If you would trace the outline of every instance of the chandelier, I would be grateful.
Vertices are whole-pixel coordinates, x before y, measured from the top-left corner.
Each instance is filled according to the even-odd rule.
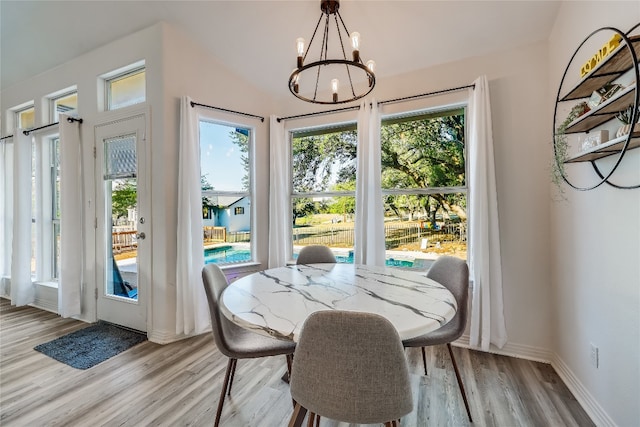
[[[375,85],[375,61],[369,60],[365,65],[360,56],[360,34],[356,32],[350,34],[339,12],[339,0],[321,0],[321,14],[308,46],[305,51],[305,40],[301,38],[296,39],[297,55],[297,67],[290,75],[288,85],[292,94],[303,101],[319,104],[339,104],[351,102],[364,97],[372,91]],[[313,42],[323,20],[324,27],[321,46],[312,52]],[[343,39],[350,39],[352,48],[352,59],[347,59]],[[304,63],[310,53],[319,53],[319,58],[316,62]],[[336,35],[330,37],[331,29],[335,28]],[[329,59],[330,54],[335,55],[336,59]],[[340,82],[349,82],[341,87]]]

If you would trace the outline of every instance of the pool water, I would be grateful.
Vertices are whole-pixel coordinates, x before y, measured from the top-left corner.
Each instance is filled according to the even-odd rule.
[[[230,263],[247,262],[251,260],[251,252],[247,249],[235,248],[231,246],[223,246],[209,249],[205,249],[204,254],[205,260],[205,264],[214,263]]]
[[[205,259],[205,264],[214,263],[232,263],[247,262],[251,260],[251,254],[249,249],[235,248],[232,246],[223,246],[209,249],[205,249],[204,253]],[[421,260],[402,260],[391,258],[387,258],[385,264],[387,266],[393,267],[416,268],[421,268]],[[354,259],[353,251],[349,251],[348,256],[340,255],[336,255],[336,259],[338,263],[353,263]],[[299,254],[294,254],[294,258],[295,260]]]

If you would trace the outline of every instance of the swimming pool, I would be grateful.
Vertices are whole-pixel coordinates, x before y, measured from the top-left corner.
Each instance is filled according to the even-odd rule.
[[[205,264],[214,263],[234,263],[247,262],[251,260],[251,254],[249,249],[235,247],[229,245],[213,248],[205,249],[204,253],[205,259]],[[397,259],[390,257],[385,260],[385,265],[391,267],[414,268],[419,269],[423,267],[421,259],[410,260],[406,259]],[[354,257],[353,252],[349,250],[348,255],[336,255],[336,259],[338,263],[353,263]],[[294,260],[298,257],[298,253],[294,253]]]

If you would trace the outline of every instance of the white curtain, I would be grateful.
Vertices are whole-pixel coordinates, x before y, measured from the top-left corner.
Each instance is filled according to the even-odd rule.
[[[374,99],[370,107],[366,102],[362,102],[358,114],[358,146],[356,178],[356,219],[354,263],[361,264],[385,266],[385,256],[384,215],[381,186],[381,164],[380,119],[377,103]]]
[[[31,240],[32,206],[32,137],[24,134],[23,129],[17,128],[14,135],[13,180],[13,236],[18,237],[12,240],[11,285],[11,304],[18,306],[26,305],[34,301],[35,293],[31,278],[31,252],[32,244]]]
[[[11,176],[13,168],[12,164],[13,154],[13,141],[11,137],[0,141],[0,295],[4,296],[8,296],[9,291],[7,286],[10,273],[11,264],[12,220],[12,197],[13,193]]]
[[[58,312],[63,317],[69,317],[81,314],[81,299],[82,293],[84,257],[83,208],[83,184],[84,180],[82,164],[82,144],[80,132],[80,124],[76,122],[68,123],[66,114],[61,114],[59,119],[60,145],[60,256],[61,271],[59,275],[58,294]]]
[[[179,153],[178,197],[177,210],[177,248],[176,271],[176,334],[184,334],[201,333],[210,328],[210,318],[207,301],[202,279],[202,270],[204,266],[203,233],[200,164],[199,122],[197,113],[191,105],[191,98],[184,96],[181,100],[181,111]]]
[[[269,254],[268,263],[269,269],[284,266],[291,257],[289,241],[291,241],[291,208],[289,204],[290,177],[289,172],[289,151],[285,135],[284,122],[278,122],[276,116],[271,115],[270,120],[270,188],[269,207]]]
[[[469,256],[470,280],[472,287],[470,344],[487,351],[491,343],[502,349],[507,340],[503,306],[502,278],[498,213],[489,89],[486,76],[481,76],[474,83],[476,89],[470,89],[470,97],[468,109],[469,131],[468,149],[469,153]]]

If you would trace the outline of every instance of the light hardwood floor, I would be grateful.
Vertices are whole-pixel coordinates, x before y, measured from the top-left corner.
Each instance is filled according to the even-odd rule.
[[[61,318],[54,314],[28,307],[15,308],[4,299],[0,300],[0,426],[212,426],[227,359],[217,351],[210,333],[165,346],[145,342],[88,370],[77,370],[32,350],[35,346],[88,325],[81,322]],[[463,349],[454,348],[470,403],[476,426],[589,426],[594,425],[550,365]],[[293,409],[287,386],[280,378],[285,369],[285,357],[239,361],[231,397],[227,398],[221,420],[221,426],[286,426]],[[402,426],[465,426],[469,424],[445,345],[427,349],[429,376],[424,376],[419,348],[406,350],[412,375],[414,411],[402,420]],[[323,418],[321,426],[348,426]]]

